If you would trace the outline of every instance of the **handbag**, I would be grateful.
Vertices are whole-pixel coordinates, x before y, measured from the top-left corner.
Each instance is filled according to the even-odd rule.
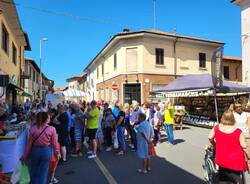
[[[149,146],[149,154],[152,158],[153,157],[157,156],[154,146],[154,145],[152,142]]]
[[[29,184],[30,182],[30,177],[29,170],[27,166],[28,165],[22,164],[20,170],[20,177],[19,184]]]

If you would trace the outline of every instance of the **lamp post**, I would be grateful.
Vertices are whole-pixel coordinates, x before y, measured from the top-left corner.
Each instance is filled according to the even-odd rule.
[[[42,99],[42,43],[48,41],[48,39],[47,38],[43,38],[41,39],[40,40],[40,80],[39,91],[39,95],[41,101]]]

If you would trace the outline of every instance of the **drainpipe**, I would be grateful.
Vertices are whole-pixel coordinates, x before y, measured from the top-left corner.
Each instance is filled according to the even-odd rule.
[[[241,65],[238,65],[235,69],[236,81],[238,82],[239,81],[237,72],[239,68]]]
[[[22,50],[20,46],[19,49],[19,59],[20,63],[19,61],[20,67],[19,81],[20,87],[22,87],[22,81],[21,77],[22,73],[22,65],[21,54]]]
[[[19,61],[20,66],[19,81],[20,86],[18,87],[23,88],[22,81],[24,79],[20,78],[22,77],[22,57],[21,59],[22,55],[21,57],[22,52],[22,48],[20,45],[19,50],[19,59],[20,63]],[[17,99],[15,100],[18,101],[19,104],[21,102],[18,100],[23,100],[23,97],[20,98],[20,97]]]
[[[177,58],[176,49],[176,45],[178,41],[178,37],[175,38],[177,39],[175,39],[173,44],[174,54],[174,76],[176,80],[177,77]]]

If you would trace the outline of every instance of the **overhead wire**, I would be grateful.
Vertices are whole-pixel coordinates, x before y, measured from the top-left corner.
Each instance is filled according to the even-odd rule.
[[[45,13],[57,16],[68,17],[74,19],[78,21],[90,22],[98,24],[108,25],[116,27],[124,28],[128,28],[136,30],[141,30],[144,28],[142,27],[132,26],[126,25],[119,23],[115,23],[109,20],[100,19],[89,17],[85,17],[76,15],[66,12],[62,12],[54,11],[46,9],[34,7],[33,6],[25,5],[20,3],[10,2],[6,0],[0,0],[0,2],[8,4],[11,4],[17,7],[20,7],[43,13]],[[184,35],[189,35],[196,36],[194,35],[204,36],[226,37],[231,36],[236,37],[236,35],[226,34],[221,34],[197,33],[184,33]]]
[[[40,8],[35,7],[18,3],[6,1],[7,0],[0,0],[0,2],[8,4],[11,4],[17,7],[20,7],[32,10],[39,12],[45,13],[57,16],[60,16],[72,18],[76,20],[83,21],[91,22],[99,24],[104,24],[113,26],[118,27],[126,28],[141,29],[141,28],[134,26],[130,26],[118,23],[115,23],[109,20],[99,19],[88,17],[79,16],[71,14],[72,13],[64,12],[59,12],[46,9]]]

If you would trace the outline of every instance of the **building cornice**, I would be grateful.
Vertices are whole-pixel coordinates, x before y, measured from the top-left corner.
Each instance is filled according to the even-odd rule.
[[[143,31],[129,32],[125,32],[119,33],[112,37],[109,41],[103,48],[90,63],[86,66],[84,70],[85,72],[90,71],[92,66],[94,65],[97,60],[104,56],[107,51],[114,45],[118,43],[121,39],[126,39],[140,37],[146,36],[157,37],[161,37],[172,40],[180,39],[178,40],[186,41],[194,43],[204,44],[211,45],[218,47],[219,46],[223,46],[225,43],[217,41],[211,40],[202,39],[194,37],[179,35],[171,33],[163,32],[155,30],[141,30]]]

